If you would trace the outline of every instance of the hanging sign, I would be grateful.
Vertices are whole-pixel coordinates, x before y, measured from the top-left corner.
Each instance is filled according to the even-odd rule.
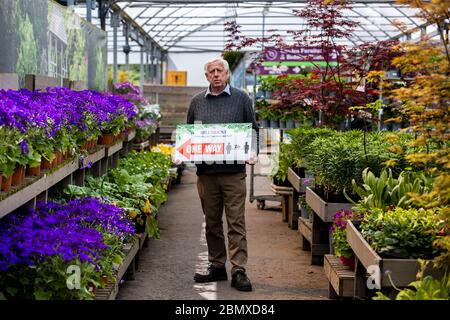
[[[225,163],[228,161],[245,161],[249,160],[252,138],[252,127],[251,123],[232,123],[230,124],[184,124],[176,126],[176,142],[174,159],[179,161],[186,162],[196,162]]]
[[[331,51],[331,49],[328,51],[319,47],[312,47],[298,47],[284,48],[266,47],[264,53],[264,61],[274,61],[278,62],[285,61],[336,61],[337,57],[336,52]]]

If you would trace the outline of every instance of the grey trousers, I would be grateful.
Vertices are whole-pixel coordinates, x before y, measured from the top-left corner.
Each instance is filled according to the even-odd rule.
[[[223,227],[223,220],[222,220],[224,208],[228,227],[228,240],[230,261],[232,265],[232,273],[239,269],[245,270],[245,266],[247,262],[247,244],[245,222],[246,179],[246,173],[226,173],[222,174],[207,174],[198,176],[197,185],[199,195],[206,223],[206,237],[208,248],[209,261],[212,265],[220,267],[225,265],[227,257]]]

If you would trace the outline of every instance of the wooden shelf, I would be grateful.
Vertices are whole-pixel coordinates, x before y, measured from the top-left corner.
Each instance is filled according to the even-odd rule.
[[[149,147],[150,143],[151,142],[147,140],[140,143],[137,143],[133,144],[132,148],[138,150],[142,150],[148,147]]]
[[[366,270],[370,267],[378,267],[380,272],[378,274],[381,287],[392,287],[394,285],[398,287],[407,287],[411,282],[416,281],[416,276],[420,269],[420,265],[417,259],[389,259],[380,257],[378,254],[363,237],[351,220],[349,221],[346,227],[347,239],[359,262]],[[425,271],[424,275],[431,275],[436,278],[442,276],[444,273],[433,268],[429,265]]]
[[[134,139],[136,135],[136,130],[131,130],[131,132],[130,130],[125,138],[125,141],[128,142]]]
[[[353,205],[350,203],[333,203],[324,201],[317,193],[315,193],[313,189],[309,187],[306,187],[306,201],[315,213],[325,222],[333,222],[333,216],[337,211],[344,210],[351,210]]]
[[[109,146],[106,146],[106,149],[105,156],[108,157],[116,153],[122,149],[123,145],[123,141],[119,141]]]
[[[110,146],[97,146],[96,149],[86,156],[78,156],[70,160],[67,160],[57,167],[50,170],[43,171],[39,177],[27,177],[21,186],[13,188],[10,192],[6,193],[0,192],[0,194],[3,198],[0,202],[0,218],[1,218],[24,205],[32,201],[62,180],[72,175],[71,183],[76,183],[76,179],[73,178],[84,170],[80,170],[86,168],[90,162],[94,164],[116,153],[121,150],[124,142],[120,141]]]
[[[324,272],[329,282],[329,298],[348,297],[353,297],[354,287],[354,283],[355,275],[354,270],[351,270],[350,267],[342,265],[337,257],[333,255],[327,254],[324,257]]]
[[[306,192],[306,188],[307,186],[312,187],[314,187],[314,179],[308,178],[302,178],[297,175],[296,172],[289,167],[288,170],[288,174],[287,176],[288,180],[296,191],[300,193],[304,193]]]
[[[1,201],[0,202],[0,218],[1,218],[37,197],[37,196],[74,172],[79,169],[79,162],[78,157],[65,163],[60,167],[55,170],[44,174],[32,183],[18,190]]]
[[[123,277],[135,258],[138,252],[140,247],[140,242],[138,237],[131,243],[126,244],[123,250],[125,254],[125,257],[122,263],[118,269],[115,281],[113,282],[110,281],[106,287],[104,288],[97,289],[95,297],[95,300],[114,300],[118,294],[119,288],[119,284]],[[134,266],[130,266],[132,267],[134,273]]]
[[[88,155],[84,157],[80,157],[80,169],[87,167],[90,161],[93,164],[99,161],[103,158],[104,158],[106,153],[106,149],[103,147],[101,147],[101,148]]]
[[[299,232],[309,243],[310,244],[312,240],[312,223],[307,219],[300,217],[298,219],[298,228]]]

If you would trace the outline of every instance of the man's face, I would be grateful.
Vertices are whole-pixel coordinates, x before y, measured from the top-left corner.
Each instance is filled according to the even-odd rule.
[[[222,63],[218,61],[211,63],[208,66],[207,70],[206,77],[210,84],[212,89],[221,90],[225,88],[228,76],[227,72],[224,67]]]

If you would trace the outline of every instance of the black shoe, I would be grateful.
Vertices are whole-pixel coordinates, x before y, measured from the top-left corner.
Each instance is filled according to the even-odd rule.
[[[244,270],[236,270],[238,271],[234,272],[232,276],[231,287],[235,287],[237,290],[242,291],[252,291],[252,287],[251,283]]]
[[[224,267],[216,267],[212,265],[211,264],[208,268],[208,272],[207,274],[203,274],[195,273],[194,277],[194,281],[197,282],[202,283],[206,282],[223,281],[228,279],[227,276],[226,268]]]

